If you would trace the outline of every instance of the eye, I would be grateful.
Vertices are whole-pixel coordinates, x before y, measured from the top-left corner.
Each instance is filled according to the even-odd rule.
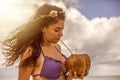
[[[58,32],[59,32],[59,29],[56,29],[53,31]]]

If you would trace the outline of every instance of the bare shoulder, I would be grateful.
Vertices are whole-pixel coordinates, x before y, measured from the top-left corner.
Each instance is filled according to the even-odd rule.
[[[23,64],[24,60],[31,56],[32,54],[32,47],[27,47],[25,51],[22,53],[21,58],[19,65],[19,69],[18,72],[19,70],[18,75],[18,80],[29,80],[30,76],[32,73],[34,69],[34,66],[23,66],[25,67],[21,66]]]
[[[32,47],[28,46],[30,47],[27,47],[27,48],[24,53],[23,53],[21,57],[22,59],[23,60],[31,56],[32,54]]]

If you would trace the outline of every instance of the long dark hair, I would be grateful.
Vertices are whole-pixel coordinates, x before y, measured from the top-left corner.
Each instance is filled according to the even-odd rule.
[[[50,24],[54,24],[58,22],[58,20],[65,20],[65,14],[61,8],[51,5],[47,4],[44,4],[44,5],[38,8],[35,14],[27,23],[22,25],[22,27],[17,28],[12,35],[13,36],[9,36],[5,41],[4,39],[3,45],[3,49],[2,53],[5,55],[6,59],[6,66],[8,66],[13,65],[26,50],[29,46],[32,47],[32,53],[30,57],[26,58],[23,62],[22,66],[32,66],[36,65],[36,61],[39,56],[41,52],[41,48],[40,44],[44,43],[43,42],[43,36],[42,29],[45,27],[49,26]],[[62,13],[58,13],[56,17],[46,16],[47,15],[48,15],[51,10],[55,10],[59,12],[60,12]]]

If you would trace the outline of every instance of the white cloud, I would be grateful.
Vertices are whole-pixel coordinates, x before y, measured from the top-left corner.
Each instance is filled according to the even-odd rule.
[[[67,18],[64,34],[63,39],[73,52],[77,50],[77,52],[88,52],[92,60],[92,68],[94,66],[104,65],[101,67],[99,67],[100,69],[105,68],[105,70],[98,70],[98,75],[103,74],[102,71],[105,71],[105,74],[103,75],[112,75],[120,74],[120,73],[116,72],[119,68],[120,56],[119,52],[120,53],[119,49],[120,49],[119,45],[120,45],[120,27],[120,17],[112,17],[108,19],[109,18],[104,17],[100,18],[99,17],[92,19],[94,20],[89,20],[77,10],[74,8],[69,8],[69,9],[67,13],[68,13],[69,18]],[[93,69],[93,73],[97,73],[94,70],[99,68],[97,67]],[[115,64],[114,68],[112,65],[113,65],[113,63],[115,63],[114,66]],[[112,74],[108,73],[110,72],[114,72]],[[109,66],[105,66],[106,63]],[[68,54],[70,53],[65,53]],[[109,70],[106,69],[108,68]],[[78,14],[75,14],[76,13]]]

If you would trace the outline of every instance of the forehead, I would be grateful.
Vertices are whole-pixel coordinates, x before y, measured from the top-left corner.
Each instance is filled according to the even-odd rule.
[[[59,20],[58,22],[49,26],[49,28],[63,28],[64,26],[64,20]]]

